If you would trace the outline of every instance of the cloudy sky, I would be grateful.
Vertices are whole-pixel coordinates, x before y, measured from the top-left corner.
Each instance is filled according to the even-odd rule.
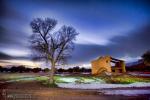
[[[68,62],[68,64],[76,65],[89,64],[91,60],[95,59],[100,56],[109,55],[113,57],[119,58],[124,60],[128,62],[133,61],[140,58],[141,55],[150,48],[150,4],[149,0],[1,0],[0,3],[0,64],[5,65],[22,64],[36,66],[35,62],[32,63],[30,60],[30,56],[32,53],[29,47],[28,39],[32,32],[30,25],[30,22],[35,18],[44,18],[48,17],[50,18],[54,18],[59,21],[55,29],[56,31],[63,25],[68,25],[73,27],[81,34],[79,34],[75,43],[75,49],[73,52],[72,57]]]

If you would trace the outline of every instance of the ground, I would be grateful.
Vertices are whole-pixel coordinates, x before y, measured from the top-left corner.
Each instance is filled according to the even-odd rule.
[[[149,100],[150,96],[146,94],[139,95],[133,96],[112,95],[107,95],[102,92],[105,91],[119,90],[119,88],[113,89],[77,89],[61,88],[57,87],[53,88],[48,87],[42,83],[41,82],[41,77],[45,77],[46,79],[46,75],[44,74],[26,73],[16,73],[12,74],[8,73],[1,73],[0,76],[0,93],[1,95],[0,100],[113,100]],[[143,88],[139,88],[123,88],[123,90],[144,90],[142,89],[149,91],[150,89],[150,87]],[[59,79],[65,78],[67,77],[58,76],[58,75],[56,76],[58,83],[62,81],[62,80]],[[84,77],[78,76],[76,77],[81,79]],[[73,76],[67,76],[70,78],[74,79]],[[85,81],[91,82],[90,77],[89,79]],[[9,81],[11,80],[16,80],[14,81]],[[86,76],[85,79],[87,79],[87,78]],[[28,77],[28,81],[27,79]]]

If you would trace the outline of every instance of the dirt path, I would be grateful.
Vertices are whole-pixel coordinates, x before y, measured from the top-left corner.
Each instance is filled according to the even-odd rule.
[[[107,96],[98,94],[97,90],[89,90],[71,89],[53,88],[49,88],[42,85],[38,82],[34,81],[30,81],[26,82],[20,82],[8,83],[0,84],[0,100],[148,100],[150,99],[146,96],[134,97],[116,96]]]

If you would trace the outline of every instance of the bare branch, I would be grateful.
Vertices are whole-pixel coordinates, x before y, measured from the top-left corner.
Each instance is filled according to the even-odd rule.
[[[31,47],[34,52],[35,56],[35,60],[39,59],[49,61],[51,64],[51,78],[53,83],[53,77],[55,70],[55,65],[58,63],[63,63],[67,61],[67,58],[71,56],[71,51],[72,51],[74,47],[74,43],[75,39],[78,34],[74,28],[69,26],[62,26],[60,30],[56,32],[52,33],[51,32],[52,29],[56,26],[57,22],[55,19],[53,19],[47,18],[43,20],[43,19],[38,18],[36,19],[35,19],[30,23],[33,33],[30,39],[31,45]]]

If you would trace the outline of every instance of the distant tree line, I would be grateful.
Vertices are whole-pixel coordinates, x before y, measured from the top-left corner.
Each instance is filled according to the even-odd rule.
[[[21,73],[26,72],[32,72],[36,73],[41,71],[46,72],[50,71],[49,70],[48,68],[43,69],[39,68],[30,68],[20,65],[22,66],[13,66],[10,68],[8,68],[0,66],[0,72],[17,72]]]
[[[29,68],[22,65],[20,66],[13,66],[10,68],[0,66],[0,72],[13,72],[13,73],[17,72],[21,73],[26,72],[32,72],[36,73],[41,72],[48,72],[51,70],[48,68],[43,68],[45,69],[39,68]],[[91,72],[91,69],[83,68],[81,68],[77,66],[77,67],[70,68],[68,69],[64,69],[62,68],[56,69],[56,73],[60,73],[67,72],[71,73],[86,72]]]
[[[57,69],[57,73],[61,73],[66,72],[73,73],[86,72],[91,72],[91,71],[90,67],[88,70],[88,68],[84,68],[84,67],[81,68],[77,66],[76,67],[65,69],[61,68]]]

